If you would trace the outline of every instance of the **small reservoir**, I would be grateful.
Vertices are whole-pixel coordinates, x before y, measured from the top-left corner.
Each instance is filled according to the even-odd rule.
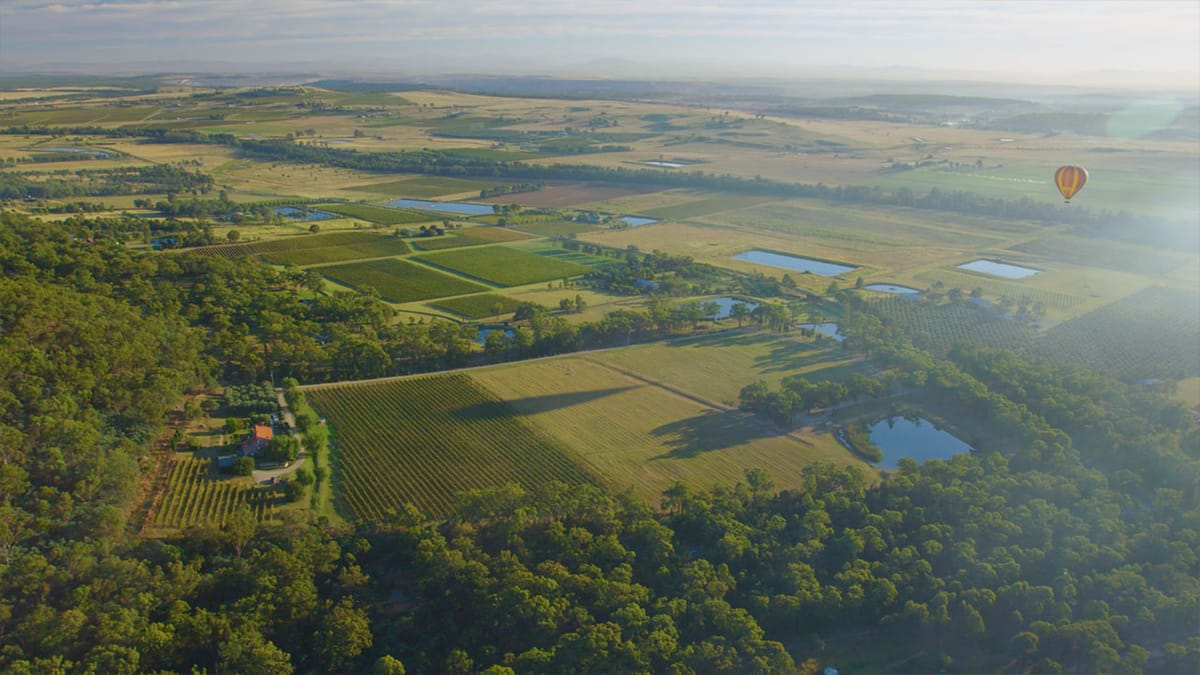
[[[429,211],[449,213],[472,216],[491,214],[494,210],[491,204],[478,204],[462,202],[437,202],[413,199],[399,199],[385,203],[388,206],[398,208],[411,208]]]
[[[319,211],[301,209],[294,207],[286,206],[272,209],[273,213],[293,220],[310,221],[326,220],[336,218],[331,214]]]
[[[884,458],[879,464],[880,469],[893,470],[897,468],[899,460],[907,457],[921,463],[931,459],[947,460],[954,455],[971,451],[972,447],[948,432],[940,429],[924,418],[918,418],[914,421],[903,417],[891,417],[868,425],[869,440],[883,452]]]
[[[758,307],[758,303],[746,301],[731,297],[721,297],[701,300],[701,304],[716,303],[721,307],[720,311],[715,318],[720,319],[729,318],[732,307],[736,304],[744,304],[749,312]]]
[[[919,295],[922,291],[901,285],[878,283],[874,284],[866,285],[864,288],[868,290],[885,293],[907,295]]]
[[[757,249],[754,249],[731,257],[747,262],[801,272],[808,272],[822,276],[833,276],[854,270],[855,267],[798,256],[781,254]]]
[[[958,268],[990,275],[1008,279],[1020,279],[1039,274],[1041,270],[985,259],[982,259],[958,265]]]
[[[658,219],[634,216],[621,216],[620,220],[626,223],[630,227],[637,227],[658,222]]]
[[[56,147],[38,147],[32,148],[32,151],[37,152],[66,153],[73,153],[82,154],[94,157],[108,158],[114,156],[111,152],[86,148],[76,147],[54,146]]]
[[[804,323],[796,325],[798,328],[811,330],[839,342],[844,341],[845,337],[838,332],[838,324],[834,322],[825,322],[823,323]]]
[[[486,345],[487,337],[493,332],[499,332],[505,335],[510,341],[516,334],[514,330],[510,328],[482,328],[478,330],[475,342],[481,345]]]
[[[685,164],[676,162],[653,160],[642,162],[647,165],[664,168],[681,168],[685,166]]]

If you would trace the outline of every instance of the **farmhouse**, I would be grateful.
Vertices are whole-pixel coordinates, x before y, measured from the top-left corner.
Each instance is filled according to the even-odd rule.
[[[267,425],[253,425],[252,433],[242,443],[238,454],[246,456],[255,456],[258,452],[266,447],[273,437],[273,430],[271,426]]]

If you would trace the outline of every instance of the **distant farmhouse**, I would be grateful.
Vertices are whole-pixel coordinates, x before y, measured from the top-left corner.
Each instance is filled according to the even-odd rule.
[[[245,456],[254,456],[268,445],[273,437],[273,430],[271,426],[255,424],[250,435],[243,441],[239,450],[239,454]]]

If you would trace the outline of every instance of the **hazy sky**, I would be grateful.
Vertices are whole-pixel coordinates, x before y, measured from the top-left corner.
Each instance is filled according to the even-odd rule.
[[[1143,79],[1165,73],[1180,84],[1200,83],[1200,3],[1196,0],[1109,2],[1101,0],[961,1],[915,0],[816,2],[801,0],[616,0],[577,2],[566,0],[63,0],[0,0],[0,70],[57,63],[165,65],[168,70],[184,62],[230,62],[244,69],[285,64],[399,73],[500,71],[555,75],[600,60],[623,77],[619,61],[635,64],[640,75],[679,74],[686,67],[697,68],[697,74],[742,72],[775,75],[830,66],[893,67],[1022,74],[1026,78],[1068,81],[1082,72],[1125,71]]]

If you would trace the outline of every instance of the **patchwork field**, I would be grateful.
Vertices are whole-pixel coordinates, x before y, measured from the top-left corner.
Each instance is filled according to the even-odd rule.
[[[578,264],[501,246],[486,246],[417,256],[420,260],[501,286],[515,286],[575,276],[585,273],[589,268]]]
[[[361,290],[365,287],[371,287],[379,293],[381,298],[390,302],[401,303],[475,292],[486,290],[484,286],[401,259],[385,259],[330,266],[319,268],[321,273],[336,282]]]
[[[411,502],[429,516],[442,517],[453,513],[456,493],[517,483],[529,490],[553,479],[570,484],[595,482],[593,478],[566,450],[513,415],[511,408],[462,374],[407,378],[376,383],[330,385],[306,389],[307,399],[332,425],[334,437],[335,490],[341,507],[358,520],[377,520]]]

